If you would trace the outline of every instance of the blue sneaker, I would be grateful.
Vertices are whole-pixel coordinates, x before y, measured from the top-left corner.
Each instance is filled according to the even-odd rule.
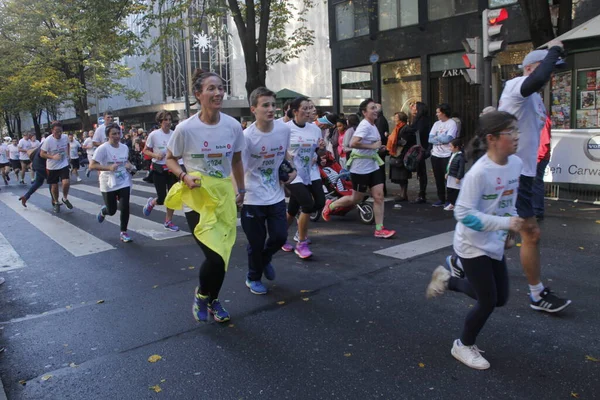
[[[199,289],[200,288],[196,287],[194,296],[193,313],[195,320],[199,322],[202,321],[207,321],[208,317],[208,312],[207,308],[208,302],[208,296],[203,296],[199,294]]]
[[[212,314],[215,321],[220,323],[225,322],[230,320],[230,315],[223,307],[218,299],[214,299],[211,303],[207,304],[208,313]]]
[[[107,207],[105,206],[103,206],[97,215],[97,220],[100,224],[101,223],[105,220],[105,216],[107,212]]]
[[[271,280],[271,281],[275,279],[276,275],[275,269],[271,263],[268,263],[264,268],[263,273],[266,279]]]
[[[154,207],[153,203],[152,205],[154,199],[151,197],[149,198],[148,199],[146,204],[143,208],[143,213],[145,216],[149,216],[151,213]]]
[[[445,205],[445,203],[441,201],[438,201],[434,203],[431,205],[434,207],[444,207]]]
[[[175,232],[179,231],[179,227],[175,225],[172,221],[166,221],[164,224],[164,228],[173,232]]]
[[[247,279],[245,283],[246,283],[246,286],[250,289],[251,293],[259,295],[263,295],[267,293],[267,289],[262,283],[260,280],[256,281],[252,281]]]

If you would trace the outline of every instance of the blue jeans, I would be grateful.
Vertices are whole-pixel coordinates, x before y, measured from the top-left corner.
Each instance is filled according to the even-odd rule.
[[[544,197],[545,193],[544,186],[544,181],[543,181],[545,170],[550,160],[542,160],[538,162],[536,175],[533,187],[533,196],[532,200],[535,216],[544,216]]]
[[[31,195],[39,189],[43,184],[45,179],[46,179],[46,175],[36,171],[35,179],[30,188],[27,192],[23,197],[27,200],[31,197]]]
[[[264,267],[270,263],[273,255],[285,244],[287,237],[286,203],[284,199],[280,202],[272,205],[263,206],[259,205],[244,205],[241,211],[241,224],[249,243],[247,247],[249,268],[247,278],[252,281],[257,281],[261,279],[263,273]]]

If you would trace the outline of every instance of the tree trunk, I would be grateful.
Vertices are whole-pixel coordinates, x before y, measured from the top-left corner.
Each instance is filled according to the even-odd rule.
[[[19,137],[22,137],[21,121],[20,114],[16,112],[14,116],[15,118],[16,131]]]
[[[557,32],[559,36],[572,29],[572,16],[573,0],[559,0],[559,6],[558,27]]]
[[[87,91],[85,73],[85,69],[83,64],[79,64],[78,71],[78,78],[81,85],[82,91],[77,97],[75,103],[75,107],[76,115],[80,118],[81,122],[81,129],[84,131],[88,131],[92,129],[92,124],[89,116],[86,112],[88,109]]]
[[[41,139],[40,119],[41,117],[41,110],[36,110],[38,111],[32,111],[31,114],[32,120],[34,125],[35,133],[37,140]]]
[[[7,111],[3,112],[3,117],[7,128],[8,134],[9,136],[14,137],[14,130],[12,126],[10,115],[6,112]]]
[[[551,18],[549,5],[547,0],[519,0],[520,5],[528,22],[529,31],[533,47],[536,48],[555,38]]]

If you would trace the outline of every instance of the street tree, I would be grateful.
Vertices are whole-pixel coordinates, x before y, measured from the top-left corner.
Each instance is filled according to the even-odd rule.
[[[527,21],[531,38],[534,48],[538,47],[553,39],[557,36],[569,31],[572,27],[573,9],[573,0],[539,0],[519,0],[519,4],[523,11]],[[558,14],[556,32],[553,26],[553,22],[551,16],[551,8],[558,8]],[[582,0],[577,3],[583,3]]]

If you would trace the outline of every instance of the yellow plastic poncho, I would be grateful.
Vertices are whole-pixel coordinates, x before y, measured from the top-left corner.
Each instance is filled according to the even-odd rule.
[[[165,206],[172,209],[182,209],[184,204],[200,214],[200,220],[193,233],[198,240],[222,257],[225,264],[225,270],[227,270],[232,248],[236,238],[237,212],[234,190],[232,184],[231,178],[217,178],[205,175],[198,172],[192,172],[188,175],[201,178],[201,188],[190,189],[181,181],[172,186],[165,200]]]

